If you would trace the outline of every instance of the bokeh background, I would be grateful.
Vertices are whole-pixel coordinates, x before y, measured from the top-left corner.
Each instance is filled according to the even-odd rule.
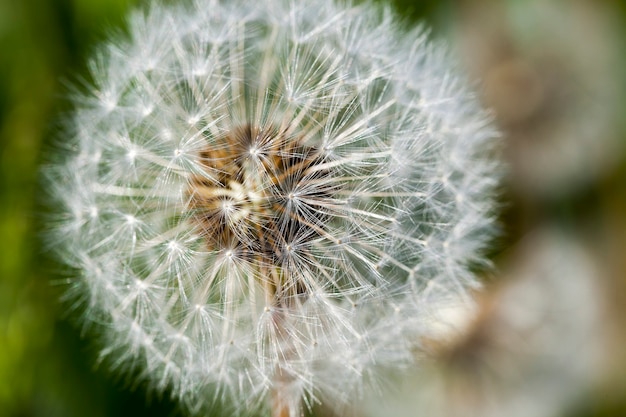
[[[432,28],[433,37],[448,43],[502,130],[502,152],[508,166],[502,189],[500,222],[502,233],[491,254],[496,268],[485,275],[485,291],[480,297],[479,319],[452,345],[437,350],[439,361],[403,383],[405,393],[392,398],[400,405],[396,415],[470,416],[513,415],[532,417],[626,417],[626,39],[626,1],[608,0],[395,0],[390,3],[410,26],[422,21]],[[63,301],[62,267],[45,255],[37,241],[46,207],[39,201],[44,192],[38,180],[38,168],[53,140],[60,140],[60,125],[72,107],[67,99],[69,87],[86,74],[86,62],[93,48],[112,32],[123,31],[126,11],[140,2],[133,0],[0,0],[0,417],[167,416],[183,415],[169,399],[147,393],[142,385],[108,371],[106,364],[98,364],[97,329],[84,329],[70,304]],[[418,391],[448,404],[421,408]]]

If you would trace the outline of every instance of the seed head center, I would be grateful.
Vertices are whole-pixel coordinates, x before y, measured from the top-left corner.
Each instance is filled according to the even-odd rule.
[[[213,251],[229,250],[243,258],[264,266],[281,268],[285,261],[300,248],[323,235],[324,224],[328,216],[323,207],[331,194],[322,180],[330,175],[325,170],[313,169],[323,161],[320,153],[314,146],[306,146],[295,136],[272,127],[263,129],[250,125],[243,125],[218,138],[211,138],[199,156],[205,172],[192,178],[189,189],[192,217],[202,234],[209,249]],[[306,195],[306,202],[301,202],[295,196]]]

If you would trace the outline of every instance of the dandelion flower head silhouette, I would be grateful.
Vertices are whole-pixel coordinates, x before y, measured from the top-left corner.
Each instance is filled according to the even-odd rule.
[[[49,241],[64,263],[72,267],[71,295],[84,303],[86,320],[99,323],[105,334],[103,354],[118,368],[137,367],[159,392],[168,390],[193,412],[218,402],[238,415],[263,410],[274,416],[297,416],[318,401],[333,407],[352,403],[376,380],[380,369],[401,369],[415,362],[430,341],[447,335],[448,312],[473,305],[468,291],[479,286],[472,267],[486,262],[482,253],[491,236],[498,165],[488,157],[496,136],[488,117],[458,77],[444,50],[430,44],[423,30],[401,31],[389,12],[371,4],[355,5],[324,0],[298,2],[285,0],[243,1],[198,0],[183,6],[155,5],[130,15],[128,36],[103,44],[90,62],[91,82],[73,97],[74,110],[61,147],[45,171],[58,213],[50,225]]]

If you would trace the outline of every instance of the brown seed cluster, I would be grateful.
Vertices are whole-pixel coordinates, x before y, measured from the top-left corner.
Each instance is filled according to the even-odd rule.
[[[324,224],[329,218],[327,207],[331,192],[328,170],[321,168],[323,158],[315,147],[305,145],[298,138],[276,128],[261,129],[249,124],[235,128],[227,134],[212,141],[200,154],[200,160],[206,172],[191,179],[189,193],[195,222],[199,225],[209,250],[217,251],[226,249],[257,266],[261,275],[276,275],[275,279],[271,279],[275,291],[280,291],[279,287],[288,280],[283,266],[297,249],[299,257],[310,256],[305,245],[324,235]],[[290,288],[289,292],[302,293],[304,288]],[[302,287],[302,283],[294,284]]]

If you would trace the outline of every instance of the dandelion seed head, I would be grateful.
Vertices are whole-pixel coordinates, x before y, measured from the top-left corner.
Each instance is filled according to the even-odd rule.
[[[291,417],[318,403],[339,408],[361,397],[380,369],[403,369],[416,361],[425,339],[445,337],[446,312],[472,308],[469,290],[479,286],[471,268],[487,263],[482,254],[492,232],[493,190],[497,183],[498,164],[488,158],[496,133],[444,53],[429,44],[421,28],[405,34],[395,26],[391,14],[372,5],[335,4],[332,0],[258,2],[197,0],[192,5],[173,7],[156,6],[130,15],[129,37],[104,44],[90,65],[94,84],[75,97],[73,150],[45,169],[60,215],[51,224],[50,240],[61,258],[77,271],[77,287],[84,294],[87,320],[107,323],[104,353],[118,367],[139,366],[157,390],[168,390],[194,411],[218,402],[228,404],[237,415],[259,408],[285,409]]]

